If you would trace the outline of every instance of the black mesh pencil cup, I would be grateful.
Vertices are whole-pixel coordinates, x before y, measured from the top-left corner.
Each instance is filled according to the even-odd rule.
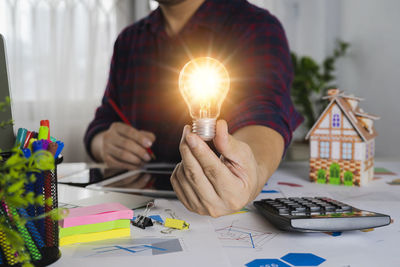
[[[59,248],[59,230],[58,221],[52,220],[49,216],[41,218],[39,216],[58,208],[57,181],[57,165],[61,163],[63,159],[60,155],[55,161],[55,169],[48,171],[43,171],[39,173],[35,173],[36,180],[25,185],[26,192],[34,192],[36,196],[43,196],[43,200],[47,200],[43,206],[39,205],[31,205],[26,208],[15,208],[1,200],[0,205],[0,216],[5,219],[5,224],[11,229],[18,231],[24,242],[24,250],[29,253],[32,263],[36,266],[46,266],[58,260],[61,256]],[[21,259],[13,246],[12,240],[7,240],[4,231],[0,231],[0,267],[11,266],[21,266]],[[18,217],[26,219],[26,224],[19,224],[13,219]],[[52,201],[48,201],[51,197]],[[37,218],[32,220],[35,216]],[[37,219],[38,215],[40,219]]]

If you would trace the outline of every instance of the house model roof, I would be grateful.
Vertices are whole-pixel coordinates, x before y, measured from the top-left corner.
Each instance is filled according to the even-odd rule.
[[[329,99],[330,102],[309,132],[306,136],[306,140],[310,137],[321,120],[330,109],[332,105],[336,104],[341,110],[353,127],[363,141],[367,141],[372,139],[376,137],[377,133],[373,125],[373,120],[379,119],[379,117],[374,115],[365,113],[362,109],[358,107],[358,102],[364,100],[352,95],[346,95],[342,92],[337,89],[330,89],[327,96],[323,97],[325,99]]]

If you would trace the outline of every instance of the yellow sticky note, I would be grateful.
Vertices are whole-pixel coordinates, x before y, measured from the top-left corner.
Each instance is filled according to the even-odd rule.
[[[93,233],[81,234],[74,235],[63,237],[60,238],[60,246],[62,246],[77,243],[81,243],[97,241],[109,239],[125,237],[129,237],[130,235],[130,228],[123,228],[119,229],[116,229],[105,231]]]
[[[187,229],[189,229],[189,224],[182,220],[169,218],[166,218],[164,225],[166,227],[182,230]]]

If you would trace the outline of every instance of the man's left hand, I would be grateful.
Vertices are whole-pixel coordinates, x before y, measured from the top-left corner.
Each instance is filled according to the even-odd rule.
[[[216,148],[221,155],[220,159],[199,136],[190,132],[190,126],[185,126],[180,144],[180,152],[183,160],[177,165],[171,177],[171,183],[180,201],[191,211],[204,215],[209,215],[213,217],[217,217],[238,211],[242,208],[254,198],[258,192],[258,166],[254,155],[249,145],[236,139],[228,133],[227,125],[225,121],[218,121],[216,128],[216,135],[213,141]]]

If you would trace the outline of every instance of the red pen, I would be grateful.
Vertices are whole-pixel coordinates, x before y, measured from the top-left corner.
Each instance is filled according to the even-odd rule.
[[[128,125],[132,125],[131,124],[129,121],[121,111],[114,101],[110,98],[108,98],[108,101],[113,109],[124,123]],[[146,148],[147,152],[148,152],[154,161],[156,158],[151,148]]]

